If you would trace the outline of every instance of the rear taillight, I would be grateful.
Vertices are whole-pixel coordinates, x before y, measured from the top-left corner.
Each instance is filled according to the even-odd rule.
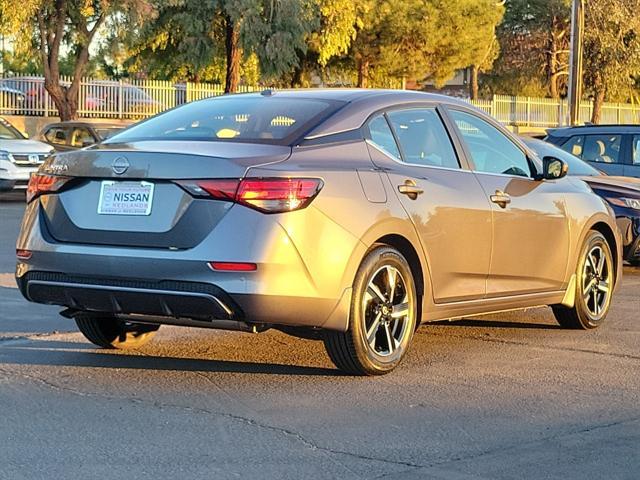
[[[16,249],[16,257],[20,260],[28,260],[32,257],[32,253],[30,250],[22,249]]]
[[[70,177],[46,175],[44,174],[33,174],[29,181],[26,194],[27,204],[40,195],[48,193],[53,193],[57,191],[66,183],[70,180]]]
[[[212,198],[218,200],[229,201],[241,204],[265,213],[282,213],[302,209],[309,205],[324,185],[320,179],[296,178],[247,178],[242,180],[228,179],[201,180],[180,182],[181,186],[195,196]]]

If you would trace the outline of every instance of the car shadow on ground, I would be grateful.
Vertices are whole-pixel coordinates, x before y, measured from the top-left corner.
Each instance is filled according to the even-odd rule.
[[[28,345],[5,345],[0,350],[0,364],[47,366],[59,366],[97,368],[124,369],[158,371],[175,371],[256,374],[278,375],[323,376],[344,376],[339,370],[319,367],[292,365],[263,362],[259,363],[227,360],[189,358],[169,356],[158,356],[141,353],[128,353],[124,351],[108,351],[95,349],[90,346],[69,342],[38,340]]]
[[[464,319],[451,321],[448,320],[432,322],[426,325],[432,327],[461,327],[484,328],[518,329],[533,329],[550,330],[561,329],[562,327],[558,325],[543,323],[519,322],[513,322],[500,320],[482,319]]]

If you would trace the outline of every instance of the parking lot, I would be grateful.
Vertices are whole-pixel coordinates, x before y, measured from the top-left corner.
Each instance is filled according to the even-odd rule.
[[[13,282],[14,246],[24,205],[20,195],[3,196],[0,208],[0,479],[74,478],[371,478],[475,480],[533,478],[574,479],[638,479],[640,465],[640,270],[626,267],[606,325],[594,332],[560,330],[548,308],[427,325],[419,329],[407,358],[398,370],[381,378],[357,378],[341,375],[331,364],[321,343],[296,339],[274,331],[256,335],[163,327],[153,342],[139,351],[96,351],[55,308],[24,302]]]

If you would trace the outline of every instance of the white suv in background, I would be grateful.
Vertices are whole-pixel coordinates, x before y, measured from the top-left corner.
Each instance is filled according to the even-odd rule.
[[[16,188],[24,189],[27,186],[31,173],[35,172],[44,161],[47,156],[54,152],[53,148],[49,145],[39,141],[27,139],[24,135],[4,119],[0,117],[0,191],[7,191]]]

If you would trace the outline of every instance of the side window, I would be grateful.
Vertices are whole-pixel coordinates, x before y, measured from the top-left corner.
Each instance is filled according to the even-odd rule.
[[[71,146],[79,148],[94,144],[95,141],[91,133],[87,128],[81,127],[77,127],[73,129],[71,137]]]
[[[561,147],[564,150],[580,158],[582,158],[584,147],[584,136],[578,136],[574,136],[569,138],[569,140],[564,143]]]
[[[503,174],[530,177],[532,173],[527,156],[513,142],[498,129],[475,115],[452,109],[451,114],[471,155],[476,171],[486,173]]]
[[[633,158],[632,156],[633,165],[640,165],[640,135],[634,135],[632,144],[633,146]]]
[[[582,159],[588,161],[604,163],[620,163],[621,159],[620,158],[621,143],[622,135],[604,135],[589,135],[585,136],[584,149],[582,156]]]
[[[448,135],[435,108],[422,108],[388,112],[389,120],[395,132],[404,154],[404,161],[411,164],[452,168],[459,168],[459,162]]]
[[[401,159],[400,153],[398,147],[388,124],[383,115],[380,115],[373,118],[368,125],[370,140],[378,147],[389,155],[399,160]]]
[[[56,145],[66,145],[67,141],[67,132],[65,128],[61,127],[51,127],[44,135],[46,140],[50,143]]]

